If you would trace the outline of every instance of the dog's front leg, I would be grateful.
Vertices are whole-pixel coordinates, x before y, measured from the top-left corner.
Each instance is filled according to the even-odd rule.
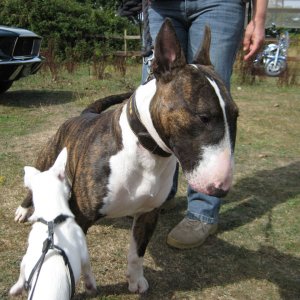
[[[159,213],[159,209],[154,209],[153,211],[140,215],[134,218],[128,257],[128,264],[127,275],[129,286],[129,291],[142,293],[146,291],[149,286],[147,281],[144,276],[143,271],[143,259],[147,246],[156,226],[158,218]]]
[[[32,205],[32,193],[29,191],[26,197],[21,204],[17,209],[15,213],[15,222],[20,222],[18,223],[24,222],[26,221],[29,215],[30,214],[29,209]]]

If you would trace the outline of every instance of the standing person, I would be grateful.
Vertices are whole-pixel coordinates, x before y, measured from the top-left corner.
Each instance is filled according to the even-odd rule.
[[[244,31],[245,13],[246,1],[239,0],[148,0],[148,15],[150,35],[154,43],[154,41],[163,22],[166,17],[171,19],[184,52],[188,63],[192,63],[194,57],[203,39],[204,29],[207,24],[211,30],[211,37],[210,58],[215,70],[223,80],[228,89],[230,89],[230,79],[236,54],[238,50],[244,33],[243,45],[243,49],[245,53],[244,60],[250,60],[258,51],[264,42],[265,22],[268,0],[253,0],[253,15],[251,20]],[[218,224],[218,219],[221,200],[219,198],[196,192],[189,187],[187,195],[188,203],[187,212],[184,219],[172,229],[167,238],[167,243],[171,246],[181,249],[191,248],[199,246],[205,241],[208,236],[216,232]],[[178,171],[178,167],[174,176],[174,182],[172,190],[168,198],[174,197],[177,189]],[[148,64],[150,60],[145,59],[142,78],[143,82],[147,79],[149,67]]]

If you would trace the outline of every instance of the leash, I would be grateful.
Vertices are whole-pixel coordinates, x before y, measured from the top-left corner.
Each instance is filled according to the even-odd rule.
[[[152,38],[150,31],[149,14],[148,15],[149,4],[150,0],[142,0],[142,4],[143,22],[144,26],[143,31],[143,41],[144,43],[142,51],[143,62],[147,67],[147,71],[148,75],[145,81],[146,82],[147,82],[153,77],[152,64],[154,57],[154,50]]]
[[[143,27],[144,35],[143,37],[144,43],[143,53],[142,56],[145,57],[153,56],[153,48],[152,37],[150,32],[149,13],[148,15],[149,3],[151,1],[146,0],[142,0],[142,7],[143,19],[144,29]]]
[[[42,218],[38,218],[37,222],[40,222],[48,226],[48,236],[43,243],[42,252],[41,256],[38,260],[31,272],[28,279],[25,283],[24,287],[26,291],[30,290],[34,274],[37,272],[36,280],[32,288],[30,299],[31,300],[33,296],[38,279],[45,257],[49,249],[57,250],[59,254],[63,257],[64,262],[67,267],[69,271],[69,276],[71,284],[71,299],[75,293],[75,280],[72,268],[68,258],[64,250],[58,246],[54,244],[54,229],[55,225],[58,225],[64,222],[69,216],[60,214],[52,221],[47,222]]]
[[[139,115],[136,105],[135,97],[135,93],[134,93],[129,100],[127,104],[127,119],[128,117],[129,124],[133,132],[134,132],[138,139],[140,144],[146,149],[152,153],[158,155],[162,157],[168,157],[172,155],[172,154],[165,151],[161,148],[159,146],[149,133],[146,128],[141,121]]]

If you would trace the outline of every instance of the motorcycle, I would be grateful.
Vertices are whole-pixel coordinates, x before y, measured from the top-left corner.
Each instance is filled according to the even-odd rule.
[[[255,68],[263,68],[266,75],[268,76],[275,77],[280,75],[286,70],[287,66],[287,53],[289,45],[289,34],[287,31],[279,35],[274,24],[272,27],[271,32],[272,31],[273,35],[276,35],[278,41],[277,44],[272,43],[266,46],[263,51],[258,54],[253,63]]]

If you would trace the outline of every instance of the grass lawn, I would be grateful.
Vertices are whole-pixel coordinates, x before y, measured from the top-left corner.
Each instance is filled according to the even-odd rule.
[[[92,266],[100,292],[95,299],[242,299],[264,300],[269,299],[300,299],[300,121],[300,87],[278,87],[275,79],[269,78],[252,86],[240,85],[235,77],[232,86],[232,94],[240,109],[236,150],[236,168],[233,188],[223,202],[220,215],[219,231],[200,248],[182,251],[168,247],[165,242],[168,233],[184,216],[186,205],[185,195],[186,181],[181,177],[176,199],[177,207],[161,216],[158,225],[145,256],[145,275],[150,285],[149,291],[141,296],[128,293],[125,272],[131,219],[104,220],[101,224],[92,227],[87,236]],[[87,66],[82,66],[72,75],[63,72],[57,81],[52,81],[50,75],[45,71],[15,83],[10,91],[0,96],[0,293],[0,299],[7,299],[9,289],[18,278],[20,261],[26,250],[30,225],[13,223],[14,212],[26,193],[23,183],[23,166],[33,165],[38,151],[64,120],[78,114],[90,102],[108,95],[127,91],[139,85],[140,66],[129,66],[125,78],[111,69],[103,81],[93,79]],[[82,282],[77,287],[76,299],[87,299]]]

